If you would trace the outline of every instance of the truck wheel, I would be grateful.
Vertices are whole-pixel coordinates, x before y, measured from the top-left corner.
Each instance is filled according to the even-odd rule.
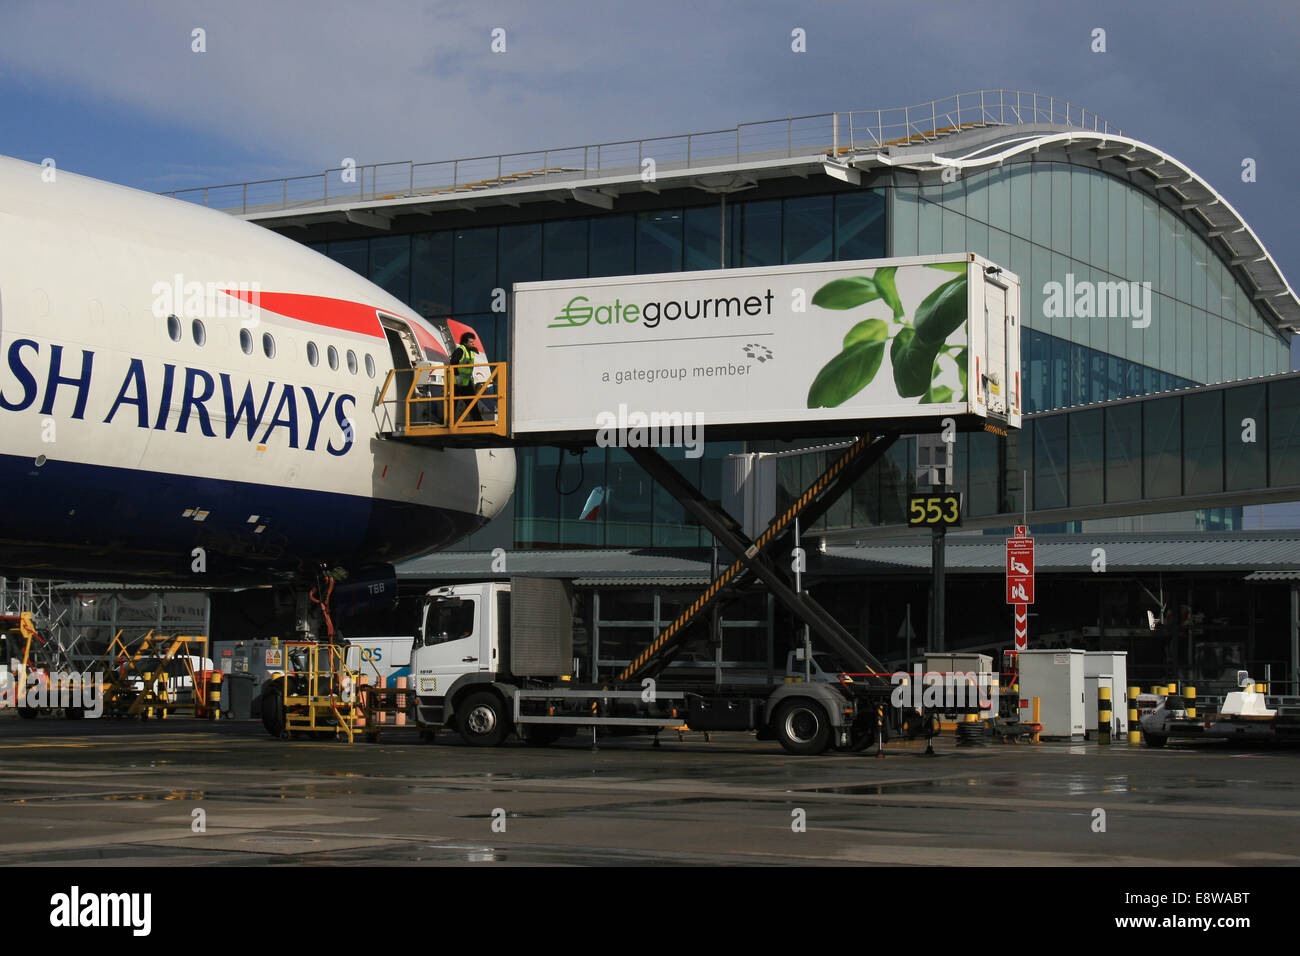
[[[1143,732],[1143,739],[1147,746],[1158,748],[1165,746],[1168,737],[1164,735]]]
[[[261,700],[261,714],[264,727],[272,737],[280,739],[287,739],[287,723],[285,717],[284,690],[282,682],[276,681],[270,685],[264,690]]]
[[[782,747],[791,754],[810,755],[824,753],[829,746],[831,735],[829,720],[822,706],[808,699],[787,700],[778,707],[773,723],[776,736]]]
[[[470,695],[457,706],[457,729],[466,743],[475,746],[497,746],[505,739],[510,729],[502,702],[496,694],[488,691],[482,691]]]

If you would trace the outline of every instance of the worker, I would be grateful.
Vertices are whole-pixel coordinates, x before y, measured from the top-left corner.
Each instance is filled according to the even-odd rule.
[[[462,420],[468,401],[459,397],[473,392],[473,366],[477,360],[477,354],[474,346],[475,333],[467,331],[460,336],[460,343],[453,353],[451,364],[456,366],[454,378],[455,392],[457,396],[455,420]]]

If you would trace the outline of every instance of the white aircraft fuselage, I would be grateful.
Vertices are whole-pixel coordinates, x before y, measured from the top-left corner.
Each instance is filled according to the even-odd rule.
[[[269,575],[308,575],[321,566],[351,569],[394,563],[445,547],[485,524],[505,506],[513,489],[516,461],[509,450],[434,449],[382,437],[374,400],[391,369],[444,361],[468,327],[454,321],[432,322],[357,274],[298,243],[224,213],[59,171],[0,157],[0,575],[179,580],[202,584],[266,581]]]

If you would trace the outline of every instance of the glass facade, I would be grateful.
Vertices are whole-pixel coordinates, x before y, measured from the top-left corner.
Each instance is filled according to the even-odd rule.
[[[954,183],[894,188],[890,211],[892,256],[974,251],[1008,268],[1022,279],[1022,316],[1026,329],[1079,345],[1104,358],[1097,364],[1071,362],[1053,391],[1036,390],[1034,411],[1078,403],[1081,395],[1099,391],[1095,380],[1104,380],[1108,399],[1168,388],[1166,376],[1184,382],[1215,383],[1289,371],[1289,346],[1268,326],[1218,254],[1181,217],[1148,194],[1097,168],[1040,158],[966,176]],[[1118,381],[1136,366],[1151,370],[1152,389],[1147,379]],[[1132,283],[1138,283],[1141,302],[1131,301]],[[1025,380],[1037,388],[1039,381],[1026,370]],[[1141,283],[1150,283],[1148,304]],[[1128,364],[1112,368],[1110,357]]]
[[[1023,428],[1003,439],[984,433],[957,434],[954,489],[966,495],[965,515],[1019,517],[1025,504],[1021,476],[1029,478],[1029,511],[1175,499],[1210,494],[1300,488],[1300,374],[1210,390],[1157,396],[1103,407],[1058,411],[1025,419]],[[901,501],[918,490],[909,463],[915,461],[915,438],[904,438],[895,444],[889,457],[853,486],[848,510],[832,511],[816,526],[819,531],[902,524]],[[825,452],[783,458],[777,470],[777,511],[790,503],[825,466]],[[1197,511],[1198,530],[1222,530],[1240,527],[1240,506]],[[1080,530],[1074,521],[1060,530]]]

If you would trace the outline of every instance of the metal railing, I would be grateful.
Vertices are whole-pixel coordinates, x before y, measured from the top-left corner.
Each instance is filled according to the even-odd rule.
[[[419,163],[413,161],[339,166],[315,174],[167,191],[162,194],[233,213],[268,212],[326,205],[480,191],[531,182],[576,184],[604,177],[641,174],[652,160],[655,174],[710,165],[823,154],[841,156],[890,146],[923,143],[971,129],[989,126],[1049,124],[1118,135],[1120,131],[1094,113],[1059,99],[1025,91],[996,90],[965,93],[913,106],[861,111],[835,112],[740,124],[733,128],[669,136]]]
[[[401,370],[391,369],[374,403],[381,433],[396,437],[453,437],[471,434],[507,435],[508,399],[507,362],[494,362],[459,365],[431,365]],[[465,372],[476,378],[472,383],[456,384],[456,372]]]

